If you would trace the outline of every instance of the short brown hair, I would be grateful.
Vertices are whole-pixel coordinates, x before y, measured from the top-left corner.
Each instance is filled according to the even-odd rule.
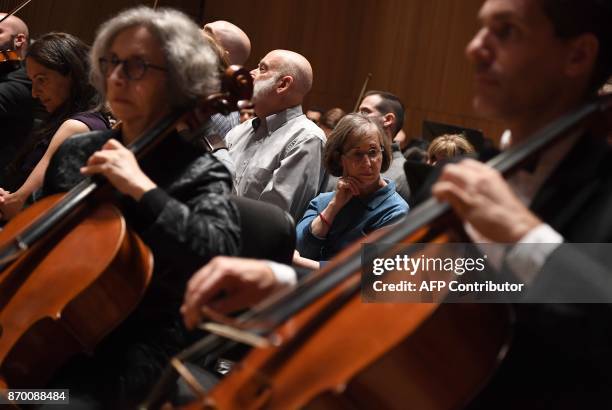
[[[333,130],[340,120],[346,115],[345,111],[338,107],[336,107],[328,110],[322,115],[319,124],[328,128],[331,130]]]
[[[554,26],[556,36],[561,39],[571,39],[585,33],[591,33],[598,39],[599,45],[598,54],[589,84],[589,92],[594,95],[612,74],[612,2],[608,0],[539,0],[544,12]]]
[[[356,141],[374,132],[377,134],[382,152],[382,158],[381,173],[385,172],[390,166],[392,159],[392,153],[390,143],[383,130],[376,122],[364,115],[359,113],[350,113],[342,118],[328,137],[324,153],[324,166],[331,175],[338,177],[343,176],[343,169],[340,157],[341,155],[356,145]]]
[[[436,160],[451,158],[459,155],[463,155],[475,152],[473,146],[460,134],[445,134],[434,139],[431,143],[428,149],[428,153],[429,161],[438,161]]]
[[[375,108],[383,115],[389,113],[393,113],[396,119],[392,133],[394,137],[403,127],[405,119],[405,107],[399,98],[395,95],[389,92],[374,90],[369,90],[364,96],[364,98],[373,95],[377,95],[382,99]]]

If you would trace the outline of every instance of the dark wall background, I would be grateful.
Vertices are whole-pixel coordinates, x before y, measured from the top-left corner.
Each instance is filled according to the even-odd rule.
[[[252,54],[247,64],[251,69],[270,50],[278,48],[290,49],[305,55],[313,66],[315,77],[313,89],[305,103],[305,107],[318,106],[324,109],[339,106],[346,110],[352,110],[367,74],[373,73],[368,88],[386,90],[398,95],[407,107],[405,131],[408,135],[420,135],[422,120],[427,119],[480,129],[496,140],[501,133],[501,124],[476,117],[471,107],[471,70],[464,56],[465,46],[478,28],[476,14],[483,0],[239,0],[235,1],[211,0],[159,0],[159,6],[171,6],[182,10],[200,23],[221,19],[228,20],[241,27],[250,36],[253,46]],[[118,0],[95,1],[89,0],[34,0],[18,14],[28,23],[33,37],[52,30],[67,31],[91,43],[99,24],[122,9],[139,4],[153,5],[154,1]],[[8,10],[18,2],[12,0],[0,0],[0,10]]]

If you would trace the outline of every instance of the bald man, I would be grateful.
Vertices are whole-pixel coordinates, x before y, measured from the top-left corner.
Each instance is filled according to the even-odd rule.
[[[10,16],[0,23],[0,50],[4,50],[9,49],[17,51],[23,59],[27,50],[29,34],[27,25],[19,18],[13,15],[14,16]],[[0,13],[0,20],[4,19],[7,13]]]
[[[0,132],[0,187],[13,190],[6,177],[6,167],[14,158],[23,145],[32,127],[35,108],[39,106],[31,96],[31,83],[26,74],[22,63],[15,67],[10,67],[0,73],[0,120],[2,124],[2,132]],[[25,23],[17,17],[11,16],[0,23],[0,49],[13,49],[24,59],[27,50],[28,42],[28,29]],[[7,13],[0,13],[1,20]]]
[[[234,64],[243,65],[250,53],[251,45],[248,36],[238,27],[226,21],[216,21],[207,24],[203,27],[202,31],[206,40],[214,45],[214,49],[219,51],[219,56],[221,60],[221,70],[225,70],[226,66]],[[212,115],[207,122],[202,135],[206,140],[205,145],[214,147],[213,155],[223,163],[233,176],[235,173],[235,169],[226,147],[225,139],[227,134],[231,129],[240,124],[240,113],[236,110],[225,115],[218,113]]]
[[[240,65],[244,65],[250,54],[251,48],[251,43],[249,38],[244,31],[235,25],[227,21],[219,20],[204,25],[203,30],[204,31],[212,36],[225,51],[227,59],[230,65],[235,64]]]
[[[303,113],[301,104],[305,96],[311,89],[313,78],[311,65],[306,58],[295,52],[284,50],[273,50],[260,61],[257,68],[251,71],[254,81],[254,91],[253,100],[256,118],[249,120],[234,128],[227,134],[226,141],[236,169],[234,180],[234,191],[238,195],[260,200],[274,204],[289,212],[296,221],[300,219],[310,200],[316,196],[323,176],[321,164],[325,136],[322,130],[306,117]]]

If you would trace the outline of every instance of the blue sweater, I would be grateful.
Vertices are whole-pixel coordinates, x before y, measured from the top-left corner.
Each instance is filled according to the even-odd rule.
[[[366,199],[354,197],[344,206],[336,216],[326,238],[319,238],[313,235],[310,228],[312,222],[327,206],[334,196],[336,192],[329,192],[320,194],[311,201],[307,210],[297,226],[297,248],[301,256],[319,261],[331,259],[337,253],[352,243],[373,231],[398,220],[407,214],[409,206],[396,191],[395,182],[384,179],[388,183]]]

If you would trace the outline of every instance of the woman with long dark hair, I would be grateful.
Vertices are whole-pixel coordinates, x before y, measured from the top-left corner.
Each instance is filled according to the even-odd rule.
[[[28,76],[32,82],[32,96],[39,100],[49,114],[44,123],[35,130],[24,150],[18,155],[8,169],[9,185],[0,190],[0,211],[3,219],[10,219],[23,208],[24,204],[31,194],[42,186],[44,175],[51,157],[62,142],[73,135],[90,131],[107,129],[109,125],[107,120],[101,112],[102,102],[98,92],[89,82],[89,47],[79,39],[69,34],[53,32],[44,35],[31,45],[26,55],[26,68]]]

